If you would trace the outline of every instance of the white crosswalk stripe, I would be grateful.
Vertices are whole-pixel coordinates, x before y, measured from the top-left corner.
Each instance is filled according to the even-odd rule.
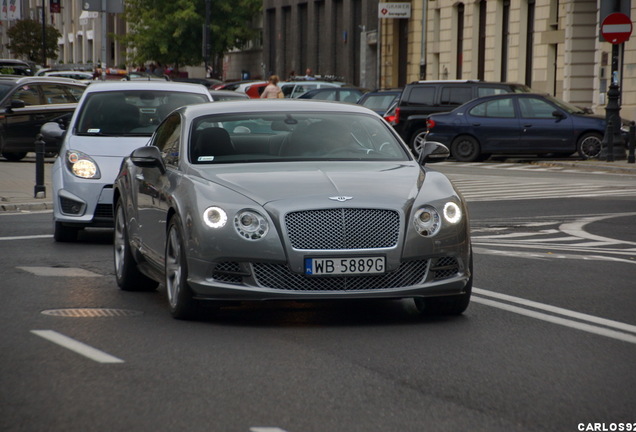
[[[626,185],[619,187],[602,184],[588,184],[584,186],[570,183],[562,184],[556,184],[552,182],[529,182],[515,181],[509,177],[503,178],[489,178],[479,179],[463,175],[447,174],[468,202],[483,201],[518,200],[553,198],[572,198],[614,196],[636,196],[636,183],[632,186]]]

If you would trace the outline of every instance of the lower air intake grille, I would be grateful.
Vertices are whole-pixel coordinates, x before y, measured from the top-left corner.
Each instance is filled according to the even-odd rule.
[[[405,262],[396,271],[382,275],[370,276],[344,276],[310,277],[291,272],[286,265],[272,264],[253,264],[255,278],[260,286],[267,288],[297,291],[359,291],[406,287],[422,283],[427,274],[428,260]]]

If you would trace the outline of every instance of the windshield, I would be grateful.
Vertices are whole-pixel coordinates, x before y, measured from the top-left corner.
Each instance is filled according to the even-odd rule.
[[[162,120],[173,110],[185,105],[203,103],[208,101],[204,94],[193,93],[145,90],[139,90],[133,91],[128,90],[124,91],[98,92],[88,95],[81,108],[76,135],[140,136],[150,136]]]
[[[377,94],[375,95],[371,95],[369,96],[361,102],[361,105],[373,110],[380,111],[386,111],[391,104],[399,95],[395,94]]]
[[[0,100],[4,99],[4,98],[13,87],[11,84],[0,84]]]
[[[386,124],[376,117],[364,114],[350,113],[321,113],[254,113],[207,116],[196,119],[193,123],[190,141],[190,160],[194,163],[203,164],[237,162],[255,162],[293,160],[409,160],[408,153]]]

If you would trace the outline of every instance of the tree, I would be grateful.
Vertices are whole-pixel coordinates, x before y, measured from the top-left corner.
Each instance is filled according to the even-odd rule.
[[[205,20],[205,0],[127,0],[124,17],[130,29],[127,34],[118,38],[129,48],[128,59],[137,65],[150,61],[174,65],[177,70],[180,66],[191,65],[198,65],[203,62],[202,33]],[[252,21],[261,11],[261,0],[211,0],[212,6],[210,33],[212,57],[221,58],[223,53],[233,48],[239,48],[258,34],[258,30],[251,26]]]
[[[7,31],[10,42],[5,45],[16,57],[27,57],[30,61],[38,63],[43,61],[42,56],[43,45],[42,42],[42,26],[40,22],[33,20],[26,19],[24,20],[19,20],[11,27]],[[46,58],[51,58],[56,59],[58,55],[58,40],[62,34],[54,27],[50,25],[45,25],[45,50]]]

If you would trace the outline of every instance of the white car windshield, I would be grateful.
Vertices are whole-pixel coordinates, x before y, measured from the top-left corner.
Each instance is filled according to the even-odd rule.
[[[268,113],[224,114],[200,117],[194,120],[190,137],[190,160],[196,164],[271,161],[298,160],[409,160],[409,156],[402,144],[386,123],[374,116],[364,114],[339,112],[335,113],[318,112],[314,113]]]
[[[132,136],[136,135],[150,136],[159,124],[171,111],[185,105],[203,103],[208,101],[204,94],[177,92],[146,90],[129,90],[125,91],[98,92],[88,95],[80,109],[78,125],[75,134],[82,135]]]

